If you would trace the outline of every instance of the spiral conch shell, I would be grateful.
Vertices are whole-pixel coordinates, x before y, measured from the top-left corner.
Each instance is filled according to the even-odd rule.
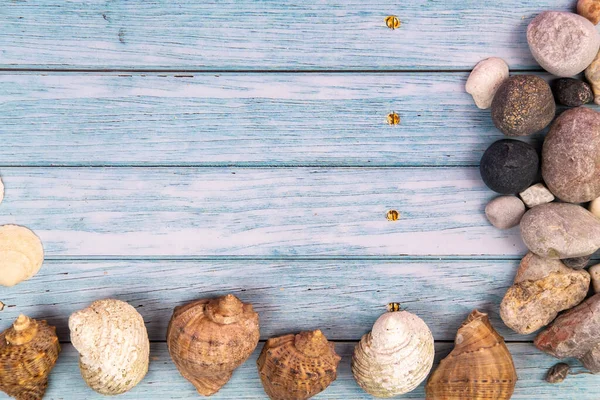
[[[474,310],[459,328],[455,341],[455,346],[451,353],[444,359],[430,377],[426,386],[426,400],[482,400],[487,399],[499,400],[510,399],[513,393],[517,379],[512,357],[503,339],[490,324],[487,314]]]
[[[292,334],[269,339],[266,343],[257,362],[258,371],[265,391],[271,400],[305,400],[325,390],[337,377],[337,366],[342,358],[336,354],[333,343],[329,342],[320,330],[308,332],[302,332],[296,335]]]
[[[44,321],[39,321],[20,315],[11,327],[0,334],[0,390],[19,400],[39,400],[43,398],[48,385],[48,377],[58,358],[61,348],[55,332],[55,327],[50,326]]]
[[[371,332],[363,336],[355,349],[352,360],[352,372],[357,383],[368,393],[376,397],[392,397],[412,391],[426,378],[433,365],[434,353],[434,340],[431,332],[425,322],[417,316],[406,311],[384,313],[375,323]]]
[[[72,344],[80,354],[80,368],[83,379],[92,389],[101,394],[108,395],[117,395],[128,391],[137,385],[147,373],[149,364],[149,341],[147,332],[142,316],[130,305],[122,301],[111,299],[95,301],[87,308],[72,314],[69,319],[69,324]]]
[[[9,287],[17,284],[34,276],[40,269],[42,265],[44,257],[44,252],[42,244],[39,238],[30,230],[24,227],[15,225],[4,225],[0,227],[0,261],[0,285]]]
[[[245,362],[257,346],[259,339],[259,317],[250,304],[244,304],[236,297],[230,294],[219,298],[198,300],[180,307],[176,307],[168,327],[167,344],[172,359],[182,376],[192,383],[201,395],[209,396],[220,390],[230,379],[234,370]]]

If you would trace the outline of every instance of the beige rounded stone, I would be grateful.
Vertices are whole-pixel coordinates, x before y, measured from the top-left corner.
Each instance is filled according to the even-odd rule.
[[[499,229],[509,229],[518,225],[526,210],[525,206],[519,198],[515,196],[500,196],[490,201],[486,207],[485,210],[486,217],[493,226]]]
[[[600,198],[596,198],[589,203],[588,210],[594,215],[600,218]]]
[[[487,109],[491,107],[494,96],[500,86],[509,76],[509,68],[505,61],[500,58],[493,57],[480,61],[472,71],[466,83],[466,92],[472,95],[474,101],[478,108],[483,109]]]
[[[572,258],[586,256],[594,253],[600,246],[600,220],[584,208],[578,205],[566,203],[549,203],[534,207],[525,213],[520,224],[522,238],[527,247],[534,253],[542,257],[557,259]]]
[[[588,270],[591,277],[592,286],[595,293],[599,293],[600,291],[600,264],[595,264],[597,265],[591,266]]]

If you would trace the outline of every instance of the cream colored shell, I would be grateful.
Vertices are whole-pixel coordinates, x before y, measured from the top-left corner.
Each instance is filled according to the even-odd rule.
[[[0,227],[0,261],[0,285],[5,286],[13,286],[34,276],[40,269],[43,263],[44,256],[44,252],[42,244],[39,238],[29,229],[21,226],[13,225],[4,225]]]
[[[80,354],[80,367],[83,378],[92,389],[104,395],[115,395],[123,393],[131,389],[141,381],[148,371],[149,359],[149,340],[142,316],[131,306],[123,301],[108,299],[94,302],[87,308],[72,314],[69,320],[72,344]]]
[[[415,389],[427,376],[432,367],[434,358],[434,340],[431,332],[425,322],[415,315],[405,311],[384,313],[375,323],[371,332],[363,336],[361,340],[355,349],[352,360],[352,372],[357,383],[368,393],[377,397],[391,397],[407,393]]]

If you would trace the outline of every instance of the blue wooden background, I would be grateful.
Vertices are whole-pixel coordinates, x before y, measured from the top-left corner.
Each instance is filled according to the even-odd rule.
[[[514,399],[600,399],[600,378],[578,375],[555,387],[542,381],[547,369],[557,361],[533,348],[531,336],[519,336],[504,327],[498,316],[499,303],[525,250],[517,230],[499,231],[488,225],[482,210],[494,195],[480,181],[477,165],[486,146],[503,136],[493,127],[488,111],[478,110],[463,89],[469,71],[482,57],[502,56],[516,73],[531,71],[548,78],[533,61],[526,44],[525,29],[530,19],[543,10],[573,10],[574,0],[493,1],[399,0],[208,1],[186,0],[6,0],[0,7],[0,173],[7,191],[0,209],[0,224],[17,223],[33,229],[45,243],[46,261],[38,276],[13,288],[0,288],[0,299],[7,307],[0,314],[0,328],[5,330],[20,312],[56,324],[64,350],[51,378],[48,399],[100,399],[81,381],[75,351],[68,342],[68,315],[100,298],[115,297],[132,303],[145,318],[152,344],[152,361],[147,379],[121,399],[197,399],[193,387],[178,374],[166,351],[165,332],[173,307],[197,298],[232,293],[254,304],[261,317],[261,339],[305,329],[323,329],[343,357],[338,380],[318,399],[368,399],[353,381],[348,363],[354,345],[391,301],[398,301],[428,322],[436,340],[438,359],[450,351],[457,327],[474,307],[490,313],[493,323],[509,342],[519,377]],[[262,343],[252,357],[215,399],[264,399],[254,362]],[[389,30],[383,20],[394,14],[403,22],[399,30]],[[392,110],[401,116],[401,125],[389,126],[385,119]],[[394,223],[385,219],[388,209],[396,209],[402,217]],[[424,398],[422,386],[404,398]],[[539,145],[540,135],[527,139]]]

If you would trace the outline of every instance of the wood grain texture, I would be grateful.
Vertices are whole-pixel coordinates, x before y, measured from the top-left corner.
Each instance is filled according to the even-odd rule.
[[[503,57],[513,68],[525,69],[538,68],[531,56],[526,43],[525,29],[532,17],[545,10],[569,10],[575,7],[572,0],[534,0],[523,2],[504,0],[489,2],[470,0],[457,2],[448,0],[399,2],[395,0],[349,0],[342,3],[330,0],[281,1],[227,0],[214,2],[154,0],[148,1],[75,0],[66,2],[41,0],[7,2],[0,13],[0,68],[70,69],[271,70],[404,70],[469,69],[481,59],[491,56]],[[384,17],[396,14],[402,22],[401,28],[393,31],[385,26]]]
[[[415,74],[196,74],[185,77],[146,75],[133,76],[74,74],[29,75],[0,74],[0,134],[4,145],[0,147],[0,165],[101,165],[181,165],[212,166],[219,165],[286,166],[440,166],[477,165],[485,149],[503,136],[493,125],[489,110],[479,110],[464,89],[467,73]],[[394,110],[401,118],[400,125],[388,126],[387,115]],[[541,135],[526,139],[538,143]]]
[[[117,298],[135,306],[145,319],[151,340],[165,340],[167,327],[174,307],[199,298],[218,296],[231,293],[252,304],[260,316],[262,340],[291,331],[320,328],[333,340],[356,340],[368,331],[389,302],[399,302],[410,311],[422,317],[429,326],[436,340],[453,340],[457,329],[471,310],[476,308],[489,312],[493,323],[507,340],[529,340],[534,336],[518,335],[506,328],[498,316],[499,304],[512,280],[519,261],[455,260],[451,261],[421,260],[384,261],[380,260],[342,260],[178,260],[116,260],[80,261],[54,260],[46,261],[40,273],[30,280],[11,288],[0,288],[0,300],[7,305],[0,315],[0,324],[9,324],[21,313],[34,317],[46,319],[58,328],[59,339],[69,341],[67,321],[70,314],[101,298]]]
[[[600,381],[589,375],[570,376],[565,382],[559,385],[551,385],[543,381],[546,372],[557,360],[540,352],[530,344],[513,344],[508,345],[514,359],[519,380],[512,400],[523,399],[538,400],[542,398],[557,399],[597,400],[600,389]],[[199,397],[193,386],[180,376],[170,358],[165,343],[151,343],[151,361],[148,375],[139,385],[129,392],[118,397],[122,399],[198,399]],[[65,344],[57,364],[50,377],[50,385],[45,398],[50,400],[65,399],[105,399],[86,386],[79,373],[77,351],[69,344]],[[209,398],[214,399],[266,399],[256,368],[256,359],[262,346],[262,342],[250,359],[235,372],[230,382],[219,393]],[[355,342],[336,343],[336,350],[342,357],[338,372],[338,378],[329,388],[313,399],[341,399],[348,400],[373,398],[361,390],[355,382],[350,371],[350,361]],[[436,363],[451,350],[452,344],[436,344]],[[424,399],[424,383],[416,390],[401,397],[413,399]],[[0,400],[9,398],[0,392]]]
[[[273,169],[233,168],[4,168],[0,171],[5,185],[5,199],[0,208],[0,222],[25,225],[37,233],[44,244],[47,257],[82,256],[269,256],[321,256],[476,255],[521,257],[525,252],[518,228],[502,231],[492,227],[483,213],[486,203],[495,196],[480,180],[478,168],[317,168],[279,168]],[[392,222],[386,219],[388,209],[397,209],[401,220]]]

